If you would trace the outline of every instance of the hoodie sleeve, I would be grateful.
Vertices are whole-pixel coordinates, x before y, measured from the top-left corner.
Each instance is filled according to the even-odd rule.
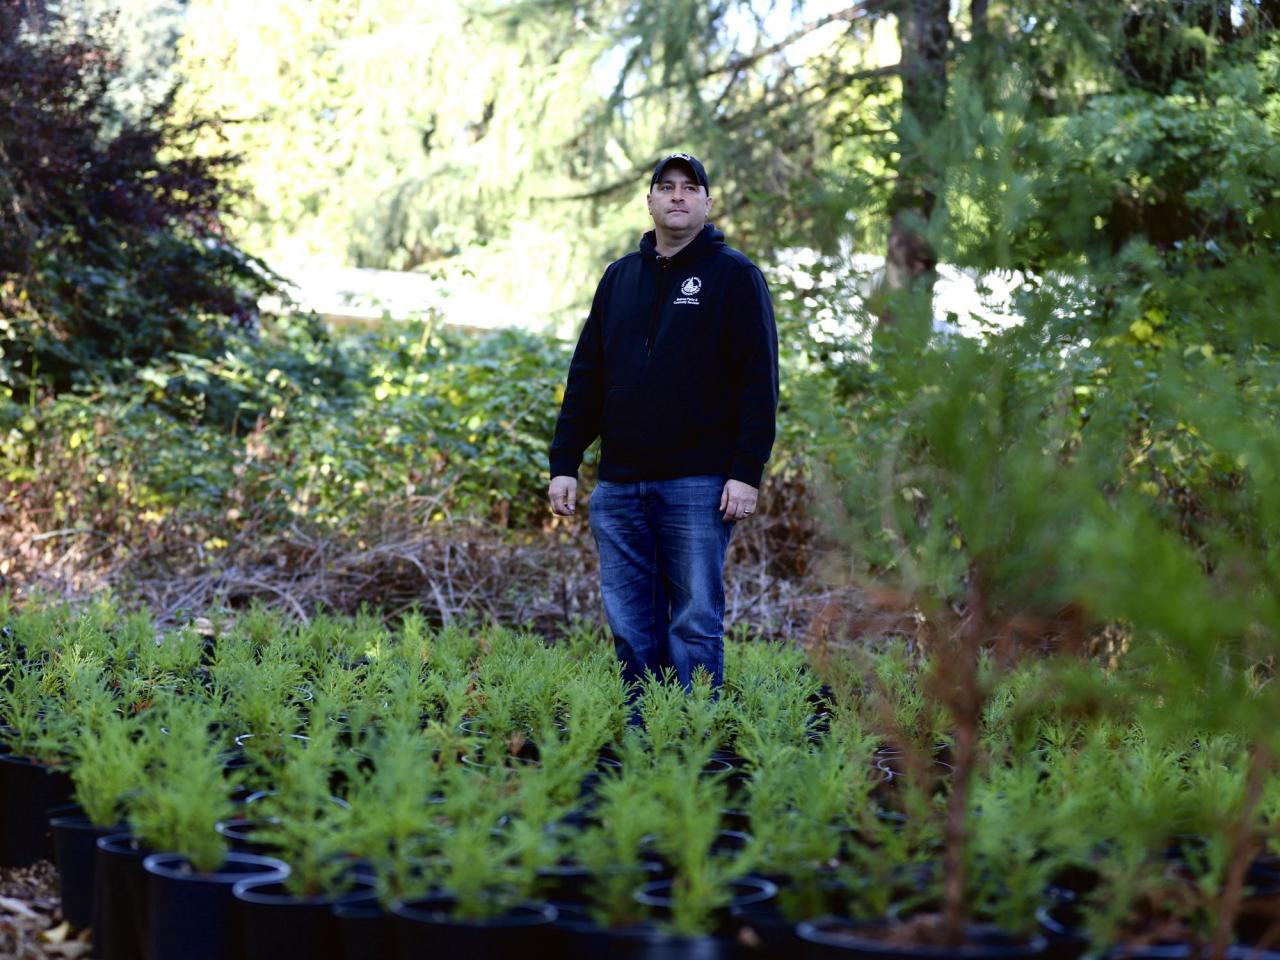
[[[735,451],[729,477],[759,488],[765,464],[770,455],[775,437],[779,382],[777,330],[770,296],[762,272],[751,263],[740,270],[731,289],[729,306],[732,332],[733,388],[736,392],[737,430]]]
[[[604,372],[602,313],[606,297],[604,290],[610,276],[607,271],[597,288],[589,315],[580,335],[569,369],[564,396],[549,453],[550,476],[576,476],[585,449],[599,436],[603,412]]]

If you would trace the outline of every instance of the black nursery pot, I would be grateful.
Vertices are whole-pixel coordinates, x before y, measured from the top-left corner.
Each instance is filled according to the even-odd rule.
[[[581,905],[587,903],[587,889],[593,880],[593,872],[580,864],[566,861],[552,866],[538,869],[539,894],[551,902]]]
[[[778,887],[767,879],[747,876],[731,881],[732,894],[729,902],[717,918],[719,932],[726,932],[731,928],[730,915],[734,912],[760,907],[776,898]],[[662,879],[643,884],[633,896],[636,901],[651,908],[659,918],[669,915],[673,902],[672,892],[674,880]]]
[[[1060,895],[1055,902],[1038,908],[1036,915],[1046,939],[1045,960],[1075,960],[1089,949],[1091,942],[1082,926],[1079,907],[1074,895]]]
[[[341,894],[311,897],[299,897],[291,893],[281,880],[273,878],[255,878],[238,881],[231,890],[238,906],[245,960],[276,960],[291,956],[305,957],[309,960],[343,960],[344,956],[334,906],[344,902],[363,902],[373,897],[374,885],[371,881],[363,881]]]
[[[338,937],[344,960],[387,960],[396,956],[396,941],[395,918],[383,909],[381,903],[370,893],[365,896],[335,903],[332,909],[338,932]]]
[[[70,804],[75,786],[66,770],[5,753],[0,755],[0,867],[21,867],[46,859],[52,860],[55,854],[49,819],[51,809]]]
[[[1103,955],[1104,960],[1211,960],[1213,953],[1211,947],[1206,944],[1193,945],[1186,943],[1164,943],[1114,947]],[[1225,952],[1226,960],[1278,960],[1280,954],[1238,944],[1229,946]]]
[[[712,936],[686,937],[665,933],[649,925],[613,929],[599,927],[582,912],[574,912],[571,907],[568,917],[563,915],[557,923],[558,942],[554,954],[560,960],[673,960],[734,960],[740,956],[736,944],[731,940]]]
[[[1025,942],[987,925],[976,925],[970,928],[966,943],[957,947],[895,944],[876,938],[875,934],[885,929],[886,923],[869,924],[834,918],[813,922],[805,922],[797,925],[796,932],[804,951],[801,955],[808,960],[857,957],[863,960],[1021,960],[1044,955],[1045,941],[1040,937]]]
[[[233,852],[269,856],[277,852],[278,847],[267,840],[261,838],[259,832],[278,823],[276,819],[256,819],[245,817],[236,817],[231,819],[219,821],[215,824],[215,831],[226,840]]]
[[[730,908],[728,934],[740,945],[741,958],[758,958],[762,960],[791,960],[803,954],[796,936],[796,921],[787,917],[777,899]],[[812,873],[782,874],[764,876],[781,890],[789,890],[806,917],[832,916],[846,902],[851,892],[838,878],[833,869],[819,868]]]
[[[288,875],[289,868],[283,861],[254,855],[231,853],[218,870],[211,873],[197,873],[182,854],[161,853],[149,856],[142,862],[147,878],[150,960],[221,960],[236,955],[239,933],[232,889],[235,883],[253,877],[281,879]]]
[[[149,916],[146,894],[146,877],[141,863],[150,852],[140,846],[130,833],[117,833],[99,838],[96,843],[91,918],[95,955],[102,960],[147,960],[147,933]]]
[[[739,944],[739,957],[744,958],[758,958],[762,960],[791,960],[801,954],[795,932],[795,923],[787,919],[774,904],[764,904],[758,907],[750,907],[731,911],[732,939]]]
[[[98,839],[124,830],[122,825],[103,827],[94,825],[77,805],[53,809],[49,822],[53,835],[56,863],[59,875],[60,893],[63,918],[78,930],[91,926],[95,868]]]
[[[453,917],[454,897],[434,896],[411,901],[398,901],[392,906],[395,922],[398,960],[437,960],[442,957],[459,957],[468,960],[509,960],[514,957],[549,955],[555,945],[554,923],[557,917],[556,909],[550,905],[530,903],[518,905],[502,916],[482,921],[459,920]]]

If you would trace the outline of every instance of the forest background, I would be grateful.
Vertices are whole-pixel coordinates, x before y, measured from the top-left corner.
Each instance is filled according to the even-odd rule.
[[[200,609],[261,599],[305,617],[317,607],[421,608],[440,621],[476,612],[554,632],[600,613],[586,523],[551,519],[544,505],[545,457],[573,336],[603,265],[636,243],[648,169],[670,150],[697,152],[711,170],[717,224],[766,269],[778,310],[785,373],[779,437],[759,516],[735,537],[729,575],[730,621],[769,635],[917,631],[961,609],[1000,636],[1047,644],[1149,633],[1219,657],[1222,640],[1265,662],[1280,621],[1280,366],[1276,354],[1280,292],[1280,6],[1274,0],[868,1],[853,4],[768,0],[404,0],[0,2],[0,588],[80,596],[110,588],[179,621]],[[303,263],[419,271],[440,289],[441,307],[407,320],[336,330],[291,305],[282,274]],[[455,331],[448,300],[478,291],[528,322],[484,333]],[[977,296],[952,309],[936,288],[944,276],[968,277]]]

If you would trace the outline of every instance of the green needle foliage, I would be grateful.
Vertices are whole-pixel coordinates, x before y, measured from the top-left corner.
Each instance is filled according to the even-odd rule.
[[[145,780],[150,764],[149,750],[152,744],[143,734],[143,724],[141,719],[109,714],[81,728],[74,742],[71,774],[75,787],[75,800],[92,824],[99,827],[119,826],[125,822],[125,816],[141,783]]]
[[[371,863],[380,882],[381,895],[388,903],[398,897],[408,898],[426,891],[428,883],[416,858],[424,856],[423,842],[432,843],[445,824],[443,807],[432,802],[443,786],[443,778],[424,739],[415,728],[388,725],[358,741],[358,750],[375,759],[372,769],[353,780],[347,796],[355,813],[351,851]]]
[[[229,818],[234,808],[230,795],[236,781],[224,774],[222,758],[208,730],[216,715],[209,704],[187,699],[169,699],[158,703],[154,713],[159,722],[146,728],[144,735],[149,764],[128,804],[128,820],[138,838],[152,850],[181,853],[198,872],[211,872],[221,867],[228,848],[213,826],[220,820]]]
[[[271,794],[255,803],[254,817],[271,818],[270,840],[290,865],[291,871],[285,882],[289,890],[299,897],[327,896],[343,892],[349,879],[350,857],[355,847],[356,829],[350,803],[332,794],[331,785],[335,773],[344,766],[339,759],[334,724],[318,721],[310,727],[308,740],[287,740],[273,768]]]
[[[646,911],[633,897],[637,887],[651,878],[645,862],[649,844],[665,816],[665,812],[648,779],[633,772],[640,769],[642,750],[633,738],[622,745],[622,768],[603,776],[598,789],[597,821],[580,832],[570,846],[574,859],[591,872],[592,879],[588,887],[588,909],[593,919],[604,928],[619,928],[633,926],[646,919]]]
[[[938,649],[914,660],[900,641],[866,645],[858,657],[807,667],[796,648],[737,637],[729,646],[736,677],[715,697],[703,677],[687,692],[669,679],[648,678],[636,692],[643,728],[627,724],[632,707],[609,644],[545,644],[525,633],[457,624],[436,629],[412,614],[393,630],[364,618],[318,617],[307,624],[259,609],[218,621],[212,636],[162,629],[107,597],[84,610],[56,606],[36,611],[0,598],[1,706],[11,744],[34,744],[70,769],[78,798],[95,824],[111,825],[124,815],[148,847],[182,853],[197,871],[217,869],[227,851],[213,824],[232,815],[242,776],[226,766],[226,733],[278,712],[299,734],[253,750],[254,816],[292,868],[291,889],[303,898],[342,891],[354,857],[371,863],[386,903],[439,891],[455,898],[458,919],[485,920],[545,891],[561,872],[585,869],[590,914],[605,927],[657,922],[673,933],[699,937],[717,929],[738,878],[761,874],[781,884],[780,909],[790,921],[833,915],[882,923],[892,916],[917,917],[910,930],[935,928],[952,881],[955,811],[963,811],[963,891],[969,916],[1017,935],[1033,935],[1037,909],[1063,903],[1048,891],[1066,885],[1095,950],[1170,935],[1208,950],[1233,937],[1230,917],[1254,913],[1245,868],[1269,862],[1277,811],[1267,667],[1252,659],[1267,637],[1245,629],[1204,651],[1194,627],[1156,629],[1131,596],[1126,651],[1094,661],[1082,656],[1013,659],[994,645],[970,665],[984,692],[976,720],[937,694]],[[651,915],[634,893],[653,876],[657,861],[671,873],[671,908]],[[967,785],[959,780],[957,716],[970,717],[977,743]],[[271,697],[243,690],[253,669],[262,667]],[[1265,605],[1269,595],[1256,582],[1240,603]],[[721,832],[730,818],[748,834],[731,845]],[[173,644],[162,665],[138,652]],[[731,777],[718,769],[725,756],[738,766]],[[1212,665],[1191,682],[1190,665]]]

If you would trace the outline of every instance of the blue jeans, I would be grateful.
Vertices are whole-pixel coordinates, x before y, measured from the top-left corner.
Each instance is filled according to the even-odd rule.
[[[724,521],[718,505],[727,478],[713,474],[664,480],[621,483],[599,480],[589,500],[589,516],[599,555],[602,598],[626,682],[636,682],[649,670],[658,675],[671,666],[686,690],[699,666],[709,674],[715,689],[723,683],[724,588],[723,566],[734,523]]]

